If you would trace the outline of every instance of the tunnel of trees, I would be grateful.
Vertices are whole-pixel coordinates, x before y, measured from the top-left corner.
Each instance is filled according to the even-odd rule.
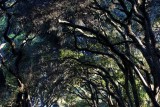
[[[5,107],[51,107],[57,103],[66,107],[160,107],[160,0],[0,0],[0,106]]]

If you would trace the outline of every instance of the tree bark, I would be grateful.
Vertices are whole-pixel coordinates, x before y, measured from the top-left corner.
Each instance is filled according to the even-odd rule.
[[[4,87],[5,87],[5,83],[6,83],[5,77],[2,70],[0,70],[0,89]]]
[[[16,107],[31,107],[31,103],[30,98],[28,91],[22,82],[18,79],[19,88],[16,100]]]

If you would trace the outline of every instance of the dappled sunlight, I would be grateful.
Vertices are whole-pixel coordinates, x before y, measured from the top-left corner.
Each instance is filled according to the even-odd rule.
[[[160,26],[160,20],[159,16],[160,4],[159,0],[83,0],[4,0],[0,0],[0,100],[0,107],[83,107],[153,107],[160,107],[160,65],[160,44],[159,40]]]

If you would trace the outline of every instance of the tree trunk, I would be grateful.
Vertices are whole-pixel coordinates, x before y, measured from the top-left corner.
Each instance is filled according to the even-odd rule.
[[[6,83],[5,77],[2,70],[0,70],[0,89],[5,87],[5,83]]]
[[[31,103],[29,93],[28,95],[28,91],[22,82],[18,79],[19,87],[19,91],[17,95],[16,102],[16,107],[31,107]]]

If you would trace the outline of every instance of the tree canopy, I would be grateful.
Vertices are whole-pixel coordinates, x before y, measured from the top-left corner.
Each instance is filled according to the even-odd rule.
[[[81,107],[151,107],[149,106],[160,107],[160,81],[160,45],[159,41],[160,21],[159,15],[160,9],[160,4],[159,0],[0,0],[0,62],[0,100],[1,106],[18,107],[46,106],[51,107],[57,104],[72,107],[72,106]]]

